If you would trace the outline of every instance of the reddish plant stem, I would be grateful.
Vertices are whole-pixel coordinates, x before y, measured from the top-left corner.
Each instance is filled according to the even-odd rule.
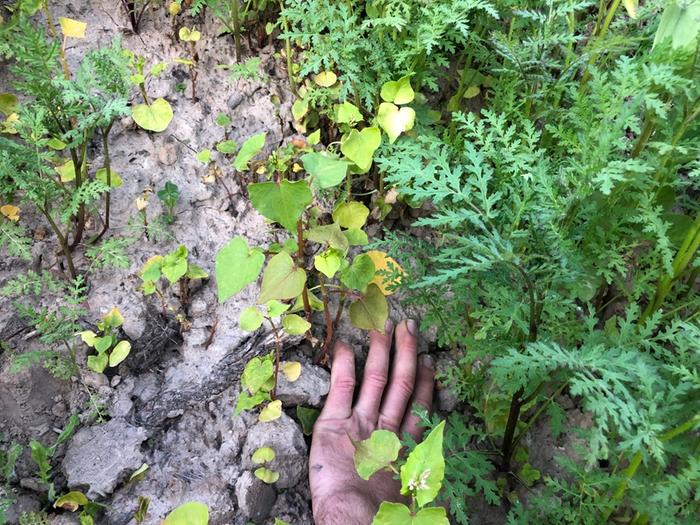
[[[323,360],[327,354],[334,335],[334,326],[331,318],[329,305],[328,302],[328,296],[326,292],[323,275],[319,275],[319,283],[322,296],[324,311],[324,316],[326,327],[326,332],[323,345],[320,359]]]
[[[276,399],[276,391],[278,380],[279,371],[281,356],[281,339],[277,328],[274,323],[270,318],[266,318],[270,324],[272,328],[275,339],[275,364],[274,381],[274,385],[271,391],[271,399],[274,400]]]
[[[304,247],[303,228],[302,219],[297,220],[297,240],[298,244],[297,265],[301,268],[305,268],[304,253]],[[303,304],[307,322],[311,323],[312,313],[308,295],[308,288],[305,283],[302,293]]]

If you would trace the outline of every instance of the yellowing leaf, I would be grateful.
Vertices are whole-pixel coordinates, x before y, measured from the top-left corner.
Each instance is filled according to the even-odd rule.
[[[479,86],[475,85],[470,85],[466,90],[463,96],[466,99],[470,99],[475,97],[480,94],[480,90]]]
[[[131,345],[128,341],[122,340],[115,346],[110,354],[109,359],[109,367],[115,367],[123,361],[129,354],[131,349]]]
[[[626,10],[628,14],[632,19],[636,19],[637,17],[638,0],[623,0],[623,3]]]
[[[338,223],[341,227],[351,229],[359,229],[364,225],[369,215],[369,209],[363,204],[357,201],[350,201],[342,203],[335,208],[332,213],[333,220]]]
[[[261,422],[269,422],[277,419],[281,416],[282,410],[282,404],[281,400],[276,400],[269,403],[262,409],[258,419]]]
[[[251,458],[253,462],[257,464],[261,464],[268,463],[274,460],[276,456],[275,450],[270,447],[260,447],[253,453]]]
[[[196,42],[200,39],[201,33],[193,27],[191,30],[186,27],[181,27],[178,33],[179,39],[183,41]]]
[[[69,182],[75,179],[75,171],[73,162],[70,160],[54,168],[57,173],[59,174],[61,182]]]
[[[158,132],[165,130],[173,117],[173,110],[169,103],[164,98],[158,98],[150,104],[139,104],[132,107],[132,116],[137,125],[144,129],[151,131]]]
[[[289,382],[293,382],[297,380],[300,376],[301,372],[301,364],[296,361],[290,361],[288,362],[282,362],[280,365],[281,370]]]
[[[405,273],[401,266],[384,252],[376,250],[372,250],[365,253],[371,258],[375,268],[375,276],[370,282],[378,286],[381,291],[385,296],[390,295],[395,291],[392,288],[401,284],[401,277],[399,276],[392,280],[385,275],[381,275],[380,272],[385,271],[394,273],[398,271],[400,275],[404,275]]]
[[[0,93],[0,113],[5,115],[9,115],[16,112],[19,105],[18,99],[16,95],[9,93]]]
[[[168,6],[168,11],[171,16],[175,16],[179,14],[181,11],[181,7],[179,3],[172,1]]]
[[[337,80],[337,76],[334,72],[330,71],[324,71],[314,76],[313,79],[316,84],[322,87],[330,87],[334,85]]]
[[[62,508],[71,512],[74,512],[78,510],[80,506],[87,505],[89,501],[87,497],[81,492],[77,491],[72,491],[60,497],[54,504],[54,508]]]
[[[392,103],[384,102],[380,104],[377,115],[377,120],[382,129],[386,132],[389,137],[390,143],[394,143],[397,138],[403,133],[413,128],[415,121],[415,111],[409,107],[399,107]]]
[[[414,100],[415,94],[410,83],[410,76],[407,75],[396,81],[388,81],[382,85],[380,94],[382,99],[386,102],[391,102],[399,105],[408,103]]]
[[[97,336],[94,331],[90,330],[86,330],[79,333],[80,337],[81,337],[82,341],[90,347],[94,347],[96,340]]]
[[[116,328],[122,325],[124,321],[124,319],[121,313],[117,307],[113,307],[106,315],[102,317],[102,321],[109,327]]]
[[[0,133],[17,134],[17,130],[15,126],[19,121],[19,115],[16,113],[10,113],[5,120],[1,122],[2,126],[0,129]]]
[[[121,178],[114,170],[110,169],[110,180],[109,187],[116,188],[122,186],[123,182]],[[95,176],[96,180],[102,181],[107,186],[107,172],[106,168],[101,168],[97,170]]]
[[[142,211],[146,209],[148,206],[150,194],[145,192],[142,195],[135,200],[136,208],[137,206],[138,211]]]
[[[62,33],[65,37],[78,38],[85,38],[85,33],[87,24],[73,19],[63,17],[59,17],[59,21]]]
[[[149,468],[148,464],[144,463],[138,469],[133,472],[128,481],[129,482],[137,482],[144,478]]]
[[[7,204],[0,207],[0,213],[4,216],[9,220],[15,222],[19,221],[19,216],[21,209],[13,205]]]

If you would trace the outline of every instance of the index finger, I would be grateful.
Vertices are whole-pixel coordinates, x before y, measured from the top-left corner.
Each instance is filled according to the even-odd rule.
[[[339,341],[334,346],[331,372],[330,387],[326,402],[319,416],[319,420],[337,418],[341,419],[350,418],[352,411],[352,406],[355,384],[354,352],[346,343]]]

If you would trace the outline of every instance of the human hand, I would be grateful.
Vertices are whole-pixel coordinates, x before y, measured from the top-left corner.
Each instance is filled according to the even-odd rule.
[[[385,429],[400,434],[407,431],[417,440],[421,439],[422,431],[418,424],[418,418],[411,413],[411,406],[416,403],[429,410],[432,403],[434,380],[432,361],[426,354],[418,365],[417,346],[417,324],[412,320],[401,322],[397,328],[393,365],[390,372],[390,357],[394,330],[391,321],[387,322],[384,334],[374,331],[370,333],[370,347],[357,400],[353,403],[355,382],[354,352],[345,342],[339,342],[334,346],[330,390],[324,407],[314,427],[309,463],[311,496],[315,523],[319,525],[369,525],[382,501],[407,502],[400,494],[400,484],[390,472],[379,471],[367,481],[360,478],[354,467],[354,447],[350,438],[356,441],[368,438],[375,429]]]

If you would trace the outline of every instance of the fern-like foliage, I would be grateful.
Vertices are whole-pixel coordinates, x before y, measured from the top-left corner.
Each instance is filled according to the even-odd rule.
[[[382,147],[377,162],[387,184],[395,187],[404,203],[425,210],[414,223],[417,236],[388,232],[382,244],[412,273],[406,282],[411,300],[425,308],[424,326],[437,326],[438,343],[452,350],[457,365],[441,376],[470,407],[486,434],[497,448],[507,433],[506,423],[515,405],[521,416],[514,443],[545,413],[551,418],[555,437],[561,433],[567,415],[555,402],[559,391],[566,391],[593,419],[593,426],[580,433],[584,444],[575,460],[563,461],[567,480],[547,478],[527,506],[515,505],[509,519],[511,523],[602,523],[613,512],[661,523],[688,523],[699,511],[694,481],[697,464],[689,458],[700,413],[698,381],[700,367],[697,280],[696,234],[700,218],[698,191],[700,69],[693,53],[661,43],[650,51],[655,26],[653,5],[639,9],[640,28],[616,17],[611,33],[589,44],[580,22],[589,21],[590,3],[563,0],[517,6],[499,2],[499,17],[508,19],[508,26],[499,26],[483,16],[477,19],[486,29],[470,36],[478,45],[464,49],[467,63],[493,82],[483,85],[479,110],[453,113],[445,125],[418,121],[414,134]],[[447,493],[456,522],[467,523],[468,512],[461,512],[465,487]],[[463,436],[473,453],[479,450],[472,436]],[[598,469],[599,460],[610,461],[610,472]],[[493,461],[500,467],[511,467],[509,459]],[[631,461],[639,461],[633,472],[625,470]],[[669,487],[656,497],[654,487]],[[654,306],[662,289],[661,309]],[[678,476],[687,472],[688,484]]]

